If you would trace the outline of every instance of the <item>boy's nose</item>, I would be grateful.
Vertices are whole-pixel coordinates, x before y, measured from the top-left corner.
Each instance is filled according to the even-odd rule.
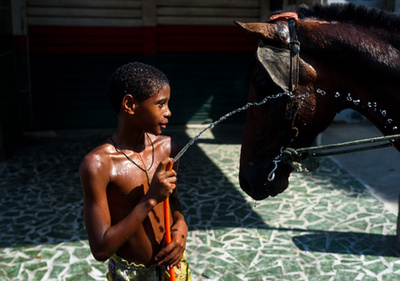
[[[164,115],[166,117],[170,117],[172,114],[168,106],[167,109]]]

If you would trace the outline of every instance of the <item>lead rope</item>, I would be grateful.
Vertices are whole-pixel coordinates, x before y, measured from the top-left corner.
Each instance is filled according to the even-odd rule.
[[[335,144],[326,145],[303,148],[296,149],[292,148],[287,148],[282,151],[281,147],[281,154],[274,158],[280,157],[280,162],[289,164],[298,172],[303,172],[312,171],[316,170],[319,166],[319,161],[314,158],[319,157],[343,154],[349,153],[369,150],[387,147],[392,146],[392,144],[395,140],[400,139],[400,134],[394,135],[379,137],[370,138]],[[347,147],[375,143],[385,141],[389,141],[389,143],[379,144],[361,147],[350,149],[342,149]],[[303,156],[304,153],[306,158],[302,162],[302,163],[295,161],[295,159]],[[268,181],[271,176],[273,181],[274,175],[272,177],[271,173],[274,173],[277,168],[277,164],[273,161],[276,166],[275,166],[268,177]],[[333,150],[334,148],[339,150],[329,152],[329,150]],[[326,152],[320,152],[322,151],[328,151]]]

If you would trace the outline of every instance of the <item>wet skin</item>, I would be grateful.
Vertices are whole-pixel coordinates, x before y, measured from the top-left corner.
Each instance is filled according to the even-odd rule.
[[[166,171],[166,166],[179,150],[169,137],[159,135],[166,126],[171,115],[168,105],[170,97],[170,87],[167,85],[151,97],[140,103],[129,94],[124,97],[121,110],[118,114],[118,126],[112,137],[115,144],[109,139],[85,156],[80,167],[80,174],[84,195],[84,208],[85,222],[91,249],[94,256],[97,260],[105,260],[115,253],[128,261],[147,266],[157,264],[161,266],[176,265],[181,259],[186,243],[187,226],[181,213],[175,190],[176,186],[177,174],[175,170]],[[172,243],[165,247],[164,238],[165,228],[164,224],[163,201],[170,196],[171,206],[171,220],[173,224],[171,228]],[[146,170],[151,180],[150,186],[146,174],[143,170]]]

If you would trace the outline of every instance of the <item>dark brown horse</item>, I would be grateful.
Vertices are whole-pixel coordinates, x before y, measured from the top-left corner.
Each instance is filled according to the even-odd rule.
[[[292,93],[269,101],[263,106],[250,108],[247,113],[246,124],[242,144],[239,175],[241,188],[254,199],[260,200],[280,193],[287,188],[289,175],[294,170],[289,164],[279,163],[276,168],[274,179],[267,180],[275,166],[273,160],[281,156],[281,150],[287,147],[297,148],[310,146],[318,134],[329,126],[338,112],[348,108],[358,111],[374,124],[385,135],[399,134],[400,128],[400,17],[383,11],[350,4],[348,5],[315,5],[311,8],[302,5],[296,14],[291,13],[274,16],[270,21],[263,23],[236,23],[260,39],[260,44],[257,52],[259,60],[252,76],[249,94],[249,101],[258,101],[267,96],[286,91]],[[395,141],[394,146],[400,151],[400,143]]]

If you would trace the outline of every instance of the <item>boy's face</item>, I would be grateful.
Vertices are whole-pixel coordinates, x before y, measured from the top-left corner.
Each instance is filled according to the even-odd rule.
[[[171,116],[171,112],[169,109],[168,103],[170,99],[170,86],[166,84],[159,92],[155,93],[149,98],[145,100],[139,105],[137,105],[135,112],[138,122],[142,127],[146,131],[153,134],[157,135],[161,134],[162,130],[165,129],[168,122],[168,118]]]

